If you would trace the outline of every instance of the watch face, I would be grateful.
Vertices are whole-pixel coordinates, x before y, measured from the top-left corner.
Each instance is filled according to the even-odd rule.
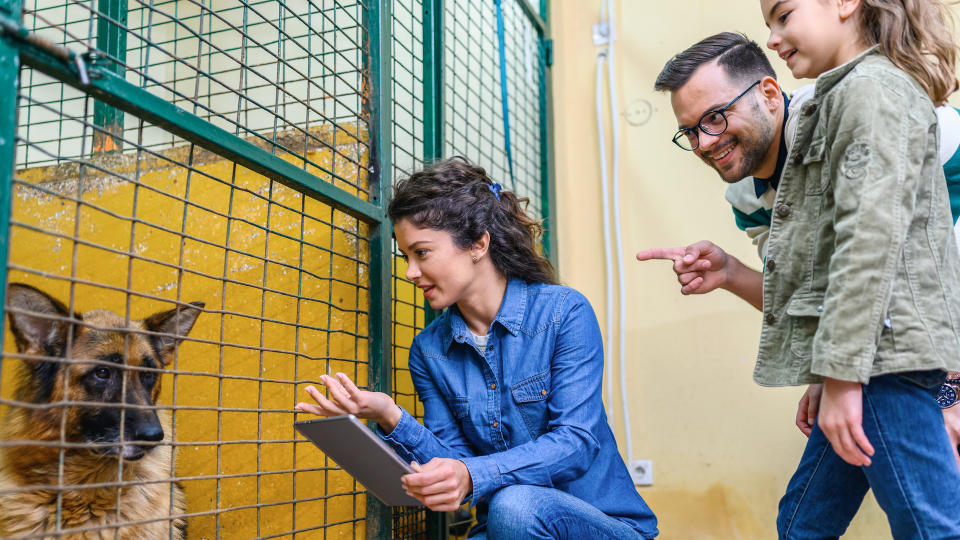
[[[957,402],[958,398],[958,394],[957,390],[954,386],[946,384],[942,384],[936,399],[941,408],[945,408],[950,406]]]

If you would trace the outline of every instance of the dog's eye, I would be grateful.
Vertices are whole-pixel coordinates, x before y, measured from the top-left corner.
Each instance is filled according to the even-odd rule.
[[[141,375],[141,380],[144,385],[149,387],[154,383],[155,379],[155,373],[149,372],[142,372]]]
[[[99,367],[94,370],[94,374],[97,378],[102,379],[109,379],[111,374],[110,368],[105,367]]]

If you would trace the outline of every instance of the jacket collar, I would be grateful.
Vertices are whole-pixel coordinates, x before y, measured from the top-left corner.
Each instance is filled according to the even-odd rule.
[[[879,45],[874,45],[847,62],[820,75],[816,80],[815,93],[815,98],[818,98],[830,90],[852,70],[860,63],[868,57],[877,54],[881,54],[879,50]]]
[[[508,281],[506,290],[499,310],[491,326],[498,324],[502,326],[513,335],[517,335],[521,329],[526,306],[528,284],[521,279],[513,278]],[[470,332],[456,304],[448,308],[444,314],[444,350],[448,350],[453,342],[466,343],[472,340]]]

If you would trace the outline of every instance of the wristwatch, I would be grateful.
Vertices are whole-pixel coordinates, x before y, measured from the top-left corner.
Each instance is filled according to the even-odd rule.
[[[960,402],[960,379],[954,378],[948,378],[941,386],[936,398],[937,402],[941,408],[948,408],[953,406]]]

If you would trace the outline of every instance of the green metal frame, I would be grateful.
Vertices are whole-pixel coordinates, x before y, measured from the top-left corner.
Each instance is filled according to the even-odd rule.
[[[127,26],[128,12],[128,0],[98,0],[97,8],[101,15],[97,16],[97,35],[96,48],[108,55],[107,62],[103,68],[122,78],[127,48],[127,32],[123,29]],[[93,149],[94,153],[117,152],[122,151],[123,112],[97,100],[94,104],[94,124],[98,129],[93,134]]]
[[[366,0],[368,56],[369,87],[365,93],[370,98],[367,107],[373,120],[373,149],[376,161],[371,180],[371,195],[380,210],[379,220],[371,240],[371,298],[370,335],[373,339],[369,368],[369,386],[374,390],[390,394],[392,390],[392,343],[391,312],[392,292],[391,288],[392,270],[392,225],[383,210],[390,198],[392,161],[392,111],[391,104],[392,64],[389,51],[392,8],[390,0]],[[389,538],[392,534],[392,510],[376,498],[367,496],[367,539]]]
[[[9,257],[9,234],[11,213],[12,175],[14,168],[16,147],[15,136],[17,132],[17,96],[19,83],[20,57],[18,49],[6,39],[0,39],[0,66],[4,66],[0,71],[0,254],[5,262]],[[0,16],[19,22],[21,15],[21,0],[0,0]],[[4,286],[0,286],[0,306],[5,306],[6,263],[0,266],[0,275]]]

